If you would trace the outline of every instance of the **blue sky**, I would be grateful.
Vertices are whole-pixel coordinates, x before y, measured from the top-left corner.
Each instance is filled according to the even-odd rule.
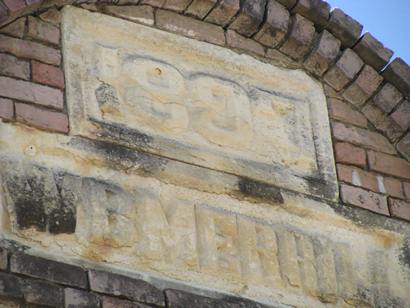
[[[326,0],[333,7],[339,7],[346,13],[360,22],[364,26],[363,33],[366,31],[371,33],[387,47],[391,49],[394,53],[393,57],[402,57],[410,66],[410,0]]]

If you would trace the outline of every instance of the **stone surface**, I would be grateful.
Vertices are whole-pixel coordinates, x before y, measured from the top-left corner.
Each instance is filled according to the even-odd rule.
[[[408,64],[404,60],[400,58],[396,58],[383,70],[382,74],[385,79],[391,83],[401,91],[405,96],[409,95],[410,91],[410,68]]]
[[[289,13],[287,9],[277,2],[272,0],[268,0],[267,6],[266,19],[258,32],[253,38],[262,44],[269,47],[274,47],[281,43],[288,31],[290,20]]]
[[[313,41],[315,36],[315,29],[313,23],[299,14],[295,14],[292,18],[292,23],[289,36],[288,35],[287,39],[280,48],[281,51],[295,60],[299,60],[303,59],[305,55],[309,52]]]
[[[5,54],[1,54],[0,52],[0,74],[12,77],[15,77],[27,80],[30,78],[30,66],[28,62],[23,60],[21,60],[11,55]]]
[[[279,69],[250,57],[222,48],[109,17],[69,8],[64,14],[65,46],[68,55],[65,70],[71,81],[66,81],[69,110],[76,110],[70,118],[70,127],[76,135],[87,125],[89,115],[102,128],[101,134],[116,142],[129,144],[130,140],[120,140],[107,136],[125,125],[127,132],[123,136],[136,134],[138,142],[131,141],[133,147],[140,147],[153,153],[161,153],[182,161],[245,176],[251,179],[311,193],[312,189],[302,189],[312,184],[301,178],[301,174],[311,174],[317,177],[317,158],[323,167],[319,172],[329,186],[335,188],[334,178],[335,174],[332,158],[328,155],[331,149],[325,99],[322,91],[312,79],[302,72]],[[262,47],[241,38],[235,41],[233,32],[228,33],[229,42],[240,48],[245,48],[262,54]],[[118,36],[106,36],[107,30],[103,26],[100,32],[93,31],[94,37],[102,43],[89,42],[87,36],[89,23],[97,23],[108,26]],[[85,108],[84,103],[94,107],[85,107],[91,112],[83,119],[77,111]],[[114,39],[109,48],[104,47],[110,39]],[[89,136],[95,136],[97,132],[89,132]],[[235,152],[236,159],[228,157]],[[80,83],[83,90],[77,90]],[[86,71],[94,72],[91,76]]]
[[[9,120],[13,119],[14,115],[14,108],[13,101],[9,99],[1,98],[0,99],[0,118],[7,120]]]
[[[181,291],[177,290],[169,289],[165,290],[165,294],[169,307],[195,307],[199,308],[214,307],[221,307],[228,308],[241,307],[258,308],[262,308],[267,307],[258,303],[243,299],[236,300],[228,298],[216,299],[204,296],[202,296]]]
[[[405,195],[408,200],[410,200],[410,182],[403,182],[404,189]]]
[[[189,17],[179,15],[179,14],[162,10],[158,10],[156,13],[156,24],[160,29],[164,29],[173,32],[181,34],[185,36],[193,38],[199,40],[204,41],[218,45],[225,45],[225,38],[223,29],[215,25],[196,20]]]
[[[401,140],[397,145],[397,148],[400,153],[408,160],[410,160],[410,133],[407,133]],[[410,200],[410,197],[408,197],[409,198]]]
[[[360,111],[354,109],[350,104],[343,101],[335,98],[330,98],[332,99],[328,99],[329,103],[329,113],[331,118],[346,123],[351,124],[365,128],[367,128],[367,120]]]
[[[327,24],[330,14],[330,4],[325,1],[321,0],[299,0],[296,5],[292,10],[292,12],[297,13],[307,18],[319,26],[323,27]]]
[[[382,173],[399,177],[406,179],[410,179],[410,163],[404,159],[381,153],[370,151],[368,154],[369,166],[371,170],[378,171]]]
[[[372,131],[360,128],[354,127],[349,127],[342,123],[334,123],[333,127],[333,131],[334,137],[338,140],[347,142],[355,144],[363,147],[390,154],[395,154],[395,150],[389,141],[382,135]]]
[[[392,119],[405,131],[410,127],[410,101],[405,99],[391,115]]]
[[[28,30],[27,35],[31,38],[37,40],[42,41],[56,45],[59,45],[60,41],[60,29],[51,24],[43,21],[41,19],[30,16],[28,18]]]
[[[41,63],[36,61],[32,61],[32,79],[36,82],[41,83],[62,89],[64,89],[64,75],[62,70],[58,67],[53,66]]]
[[[62,113],[38,108],[34,106],[21,103],[15,103],[15,113],[17,120],[18,120],[24,123],[27,123],[36,127],[57,132],[67,133],[69,128],[68,127],[68,120],[67,115]]]
[[[247,1],[241,1],[241,5],[240,12],[236,16],[232,23],[229,26],[229,28],[245,36],[249,37],[257,32],[258,28],[262,22],[264,18],[264,13],[267,0],[251,0]]]
[[[21,253],[15,253],[11,256],[10,263],[10,268],[11,272],[38,278],[44,279],[49,281],[77,287],[78,288],[87,288],[87,281],[86,272],[80,267],[54,261]]]
[[[251,39],[242,36],[234,31],[230,30],[227,30],[226,35],[226,37],[227,45],[232,48],[246,51],[260,56],[264,56],[265,52],[263,46]]]
[[[112,15],[130,20],[130,21],[134,21],[149,25],[154,25],[154,18],[153,7],[147,5],[137,6],[118,6],[112,5],[114,6],[104,6],[103,11]]]
[[[142,303],[132,302],[127,300],[115,298],[114,297],[104,296],[102,302],[102,308],[115,308],[119,307],[124,308],[148,308],[153,306],[149,306]]]
[[[387,204],[387,199],[386,197],[360,188],[354,187],[348,185],[342,184],[340,189],[342,200],[346,203],[361,207],[380,214],[389,215],[389,210]]]
[[[13,79],[14,78],[2,77],[0,75],[0,96],[6,97],[18,100],[25,101],[61,110],[63,107],[63,93],[59,90],[48,87],[30,82]]]
[[[404,219],[410,221],[410,202],[408,202],[401,200],[390,198],[389,199],[389,203],[390,209],[392,216]]]
[[[0,51],[10,53],[18,57],[22,58],[26,58],[38,60],[49,64],[56,65],[60,65],[61,59],[61,55],[59,50],[34,42],[10,37],[4,35],[0,35]]]
[[[388,63],[393,54],[393,51],[387,48],[371,34],[368,32],[366,32],[359,41],[354,47],[353,49],[362,59],[365,63],[373,67],[377,72],[381,71],[384,66]]]
[[[3,297],[3,296],[9,298],[23,298],[23,293],[22,288],[23,284],[22,279],[19,278],[10,274],[0,272],[0,296]]]
[[[344,48],[350,48],[356,43],[360,36],[362,31],[363,27],[359,22],[355,20],[344,12],[340,8],[336,8],[331,11],[330,17],[326,26],[326,30],[327,29],[339,39],[341,40],[342,46]]]
[[[5,248],[1,248],[0,246],[0,270],[3,271],[7,270],[8,268],[8,252]]]
[[[47,159],[47,164],[54,165],[52,174],[65,174],[56,166],[73,168],[81,173],[85,171],[86,176],[75,176],[76,180],[69,185],[71,192],[65,196],[77,196],[77,224],[75,236],[67,237],[56,237],[42,231],[11,229],[12,234],[29,243],[34,240],[40,245],[46,244],[50,253],[94,261],[114,263],[128,273],[138,270],[181,280],[190,279],[192,285],[199,283],[206,288],[236,293],[239,287],[241,296],[268,303],[272,306],[304,304],[313,307],[324,306],[323,299],[336,303],[356,299],[370,304],[380,291],[373,280],[384,270],[367,263],[380,252],[387,253],[386,258],[380,265],[389,264],[384,280],[389,293],[380,293],[384,301],[396,299],[399,307],[406,298],[408,269],[395,258],[403,245],[403,235],[374,226],[369,230],[339,215],[327,204],[292,194],[284,194],[284,205],[274,206],[235,199],[223,194],[215,194],[164,183],[146,175],[137,177],[129,168],[128,172],[99,169],[84,171],[81,161],[89,168],[91,160],[95,165],[104,166],[93,151],[75,149],[70,136],[62,136],[56,145],[54,135],[39,132],[32,135],[31,141],[38,149],[38,154],[31,157],[45,168],[43,148],[56,159]],[[23,128],[1,124],[0,134],[5,145],[26,143]],[[12,173],[14,178],[19,177],[21,164],[28,171],[32,166],[20,162],[1,161],[1,178],[8,178],[7,174]],[[114,293],[121,281],[106,272],[107,279],[97,280],[103,293]],[[11,222],[15,221],[13,205],[7,202],[7,215]],[[17,157],[24,148],[19,146],[7,151]],[[67,157],[68,150],[76,162],[68,163],[61,157]],[[359,294],[362,287],[367,289],[366,295]],[[120,287],[121,293],[129,287]],[[307,271],[311,272],[309,276],[302,275]],[[6,201],[11,198],[6,193]],[[368,258],[357,258],[364,255]],[[245,285],[252,287],[246,290]],[[231,299],[223,298],[230,303]]]
[[[315,42],[312,50],[307,58],[304,63],[304,67],[309,71],[313,73],[318,76],[322,76],[324,73],[334,61],[338,55],[340,50],[340,40],[337,39],[331,34],[326,30],[323,30],[317,38]]]
[[[363,105],[374,93],[377,90],[383,79],[383,77],[378,74],[371,66],[365,65],[357,78],[343,93],[343,97],[348,101],[354,105],[359,106]]]
[[[142,280],[129,278],[129,277],[116,274],[99,271],[89,270],[89,276],[90,286],[91,290],[102,293],[125,297],[129,299],[159,306],[165,306],[165,300],[162,291]]]
[[[62,307],[64,302],[63,295],[63,288],[52,284],[36,280],[26,279],[24,282],[23,288],[24,298],[27,303],[46,306],[57,307]]]
[[[200,19],[203,19],[211,10],[215,5],[217,1],[215,0],[193,0],[188,7],[185,12],[185,14],[190,15],[191,15]]]
[[[208,15],[206,16],[205,21],[223,26],[224,27],[230,22],[240,9],[240,0],[220,0]]]
[[[84,291],[76,289],[68,288],[67,287],[64,291],[64,303],[66,308],[75,308],[100,307],[100,299],[94,294]]]
[[[363,66],[363,61],[350,49],[346,49],[341,56],[337,61],[328,71],[324,76],[325,83],[326,82],[336,90],[339,91],[343,88],[353,79]]]
[[[390,113],[397,104],[402,100],[403,96],[397,89],[396,87],[389,83],[385,83],[382,87],[373,98],[374,103],[379,107],[386,113]]]

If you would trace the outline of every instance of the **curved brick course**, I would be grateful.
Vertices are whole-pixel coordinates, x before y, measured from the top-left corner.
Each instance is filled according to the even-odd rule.
[[[410,111],[408,97],[410,90],[410,67],[402,59],[396,58],[387,65],[393,52],[369,33],[362,34],[362,25],[339,9],[332,9],[324,0],[255,0],[249,1],[229,0],[217,1],[205,0],[183,1],[168,0],[152,1],[120,0],[116,1],[76,0],[56,0],[52,1],[32,0],[0,0],[0,74],[7,85],[0,89],[0,117],[7,121],[15,120],[43,129],[66,133],[69,125],[63,103],[64,79],[62,74],[59,29],[60,18],[59,10],[63,5],[72,4],[119,17],[215,44],[226,46],[293,68],[303,68],[320,81],[330,86],[325,86],[333,132],[335,144],[335,150],[340,182],[353,186],[349,190],[358,190],[356,197],[362,200],[370,200],[365,205],[352,199],[356,194],[350,194],[348,199],[342,195],[342,201],[377,212],[381,212],[372,202],[371,194],[379,193],[400,199],[396,202],[389,202],[391,210],[382,213],[407,220],[410,197],[403,192],[410,185],[409,162],[410,152],[409,141]],[[365,173],[377,179],[377,185],[366,185],[365,180],[359,177]],[[389,168],[373,162],[378,155],[388,157]],[[24,85],[24,91],[19,90]]]

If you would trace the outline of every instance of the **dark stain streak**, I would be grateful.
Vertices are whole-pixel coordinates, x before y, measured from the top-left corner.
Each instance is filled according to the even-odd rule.
[[[241,177],[238,182],[239,190],[245,197],[250,197],[258,199],[262,201],[266,201],[270,203],[278,203],[283,204],[284,202],[283,197],[279,188],[273,186],[265,183],[253,180],[249,178]]]

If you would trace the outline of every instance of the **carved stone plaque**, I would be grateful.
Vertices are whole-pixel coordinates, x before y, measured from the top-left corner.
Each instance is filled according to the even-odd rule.
[[[296,191],[332,199],[338,196],[325,97],[321,86],[302,71],[279,68],[246,55],[241,55],[225,48],[201,42],[108,16],[69,7],[64,9],[63,20],[63,47],[67,89],[67,99],[70,118],[71,133],[105,140],[184,162],[238,175]]]

